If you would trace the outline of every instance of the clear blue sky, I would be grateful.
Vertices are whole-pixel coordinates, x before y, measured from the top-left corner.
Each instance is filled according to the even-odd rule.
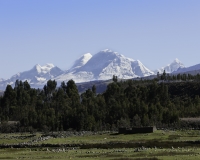
[[[88,52],[94,54],[103,49],[108,48],[133,59],[138,59],[147,67],[152,70],[164,66],[177,58],[183,62],[187,66],[200,63],[200,0],[0,0],[0,78],[9,78],[13,75],[19,72],[31,69],[36,64],[41,64],[52,63],[63,69],[68,69],[77,58],[83,54]]]

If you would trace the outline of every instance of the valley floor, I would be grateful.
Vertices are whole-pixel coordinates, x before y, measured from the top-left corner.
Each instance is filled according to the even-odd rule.
[[[165,130],[160,130],[153,133],[145,134],[132,134],[126,135],[114,133],[106,132],[101,133],[79,134],[81,135],[74,134],[70,134],[66,132],[61,133],[47,134],[38,133],[36,134],[18,134],[20,133],[12,134],[0,134],[0,159],[59,159],[90,160],[94,159],[101,160],[99,159],[112,160],[132,160],[136,159],[144,160],[151,159],[153,160],[162,159],[166,160],[171,159],[200,159],[200,131],[196,130],[173,131]]]

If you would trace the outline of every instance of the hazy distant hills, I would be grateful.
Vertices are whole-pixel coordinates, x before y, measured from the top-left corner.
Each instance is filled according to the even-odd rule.
[[[46,83],[50,79],[55,79],[58,83],[58,87],[62,81],[66,82],[72,78],[76,83],[79,83],[79,89],[81,89],[81,83],[95,81],[96,84],[98,80],[102,86],[101,80],[107,80],[111,79],[114,74],[121,79],[128,79],[140,77],[145,77],[157,74],[157,72],[163,73],[164,69],[167,73],[173,73],[175,74],[187,72],[192,72],[200,70],[200,64],[186,68],[177,58],[172,63],[154,71],[152,71],[143,65],[139,60],[135,60],[113,51],[107,49],[101,51],[94,55],[87,53],[85,54],[75,61],[73,66],[69,69],[65,71],[62,70],[58,67],[52,64],[48,64],[41,66],[38,64],[31,69],[17,74],[8,79],[0,79],[0,90],[5,90],[6,86],[9,84],[14,87],[16,79],[24,81],[27,80],[32,87],[37,88],[42,88]]]

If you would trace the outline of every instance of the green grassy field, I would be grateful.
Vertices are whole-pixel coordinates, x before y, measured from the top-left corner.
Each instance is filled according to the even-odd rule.
[[[48,144],[61,144],[65,143],[70,144],[81,144],[79,143],[88,144],[102,143],[115,142],[144,142],[153,140],[156,141],[189,141],[193,140],[195,141],[200,140],[200,131],[196,130],[176,131],[165,131],[159,130],[153,133],[143,134],[126,134],[128,135],[120,134],[109,134],[111,133],[103,134],[90,135],[76,136],[70,136],[66,138],[48,138],[50,139],[44,141],[40,141],[39,143]],[[10,144],[26,142],[33,140],[41,136],[42,135],[41,133],[33,134],[26,133],[22,134],[16,133],[17,134],[14,133],[10,134],[0,134],[0,144],[4,143],[6,144]]]
[[[187,131],[161,131],[161,130],[153,133],[143,134],[125,134],[127,135],[121,134],[106,134],[98,135],[100,134],[94,135],[76,136],[72,136],[65,138],[51,138],[43,142],[39,142],[45,144],[61,144],[65,143],[70,144],[81,144],[79,143],[86,144],[106,143],[113,142],[113,143],[118,142],[140,142],[153,141],[151,140],[158,141],[173,141],[171,142],[178,141],[183,141],[200,140],[200,131],[195,130]]]
[[[0,159],[59,159],[90,160],[94,159],[101,160],[99,159],[112,160],[128,160],[139,159],[143,160],[152,159],[162,159],[166,160],[175,159],[189,159],[193,160],[200,159],[200,145],[195,143],[186,143],[189,142],[198,142],[200,139],[200,131],[196,130],[178,131],[161,131],[161,130],[153,133],[143,134],[132,134],[128,135],[120,134],[108,134],[110,133],[102,134],[89,135],[77,136],[71,136],[64,138],[54,138],[52,137],[43,141],[33,142],[31,147],[23,148],[12,148],[12,144],[22,143],[31,141],[40,137],[43,134],[39,133],[34,135],[30,134],[0,134],[0,144],[6,144],[11,146],[8,148],[4,148],[0,149]],[[61,147],[34,147],[34,144],[38,145],[53,144],[77,144],[81,146],[84,144],[86,148],[82,149],[80,147],[66,147],[61,145]],[[100,146],[106,146],[106,149],[99,147],[94,147],[97,143]]]
[[[45,148],[39,149],[12,149],[8,148],[10,149],[1,149],[0,152],[0,159],[54,159],[52,160],[60,159],[60,160],[64,159],[85,160],[90,160],[94,159],[101,160],[99,159],[114,160],[122,160],[143,159],[143,160],[150,159],[162,159],[166,160],[175,159],[188,159],[195,160],[200,158],[200,149],[196,148],[185,148],[163,149],[150,149],[148,148],[144,150],[138,151],[136,152],[134,148],[130,149],[125,148],[113,149],[84,149],[61,151],[58,150],[60,149],[49,149]]]

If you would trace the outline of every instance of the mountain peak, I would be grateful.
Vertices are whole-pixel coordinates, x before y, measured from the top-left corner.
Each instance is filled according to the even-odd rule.
[[[83,55],[75,61],[73,65],[70,70],[76,69],[81,67],[87,63],[92,57],[91,53],[86,53]]]
[[[82,62],[83,60],[85,64],[87,60],[88,61],[92,56],[92,54],[90,53],[86,53],[80,58],[82,58]]]
[[[39,74],[41,71],[41,66],[38,64],[37,64],[33,67],[34,71],[36,68],[36,70]]]
[[[0,78],[0,81],[4,81],[6,79]]]
[[[54,64],[50,63],[48,63],[42,66],[40,64],[36,64],[33,68],[34,71],[35,69],[37,73],[46,73],[50,71],[51,69],[55,67]]]
[[[176,58],[173,62],[164,67],[163,67],[160,69],[154,71],[155,75],[157,72],[163,73],[164,69],[166,72],[167,73],[171,73],[176,71],[181,68],[185,68],[184,64],[178,59]]]
[[[119,55],[118,52],[115,52],[109,49],[105,49],[103,50],[102,50],[96,54],[102,53],[109,54],[114,54]]]
[[[43,67],[51,68],[55,67],[54,64],[50,63],[46,63],[46,64],[42,66],[39,64],[37,64],[33,67],[36,68],[45,68]]]
[[[23,72],[20,72],[14,75],[10,78],[6,80],[0,79],[0,87],[1,89],[5,89],[8,83],[9,84],[13,86],[14,86],[15,82],[17,79],[23,81],[27,80],[32,87],[39,88],[44,86],[44,85],[46,81],[51,79],[54,78],[63,73],[63,71],[59,68],[50,63],[48,63],[42,66],[39,64],[33,65],[35,66],[31,69]]]
[[[105,49],[93,55],[86,64],[82,66],[77,68],[73,68],[73,70],[69,70],[64,74],[57,78],[58,81],[63,81],[64,79],[63,77],[74,79],[77,82],[89,81],[94,80],[104,80],[112,78],[113,75],[117,75],[119,78],[123,78],[125,79],[144,76],[152,75],[154,73],[153,72],[146,68],[140,61],[136,61],[130,58],[128,58],[123,55],[108,49]]]
[[[185,68],[184,64],[178,59],[177,58],[170,64],[168,65],[170,66],[174,66],[179,67],[176,69],[181,68]]]
[[[36,64],[34,67],[41,67],[40,64]]]
[[[176,59],[171,63],[181,63],[181,62],[178,58],[174,58]]]
[[[44,65],[37,64],[30,70],[19,73],[6,80],[0,79],[0,87],[5,87],[9,83],[14,85],[16,79],[24,80],[28,80],[32,86],[34,86],[37,88],[44,85],[49,79],[55,79],[59,83],[72,79],[76,82],[85,82],[95,80],[106,80],[111,79],[113,75],[117,75],[119,79],[120,78],[127,79],[137,77],[142,77],[147,76],[155,74],[142,64],[141,60],[135,60],[127,57],[122,54],[120,54],[109,49],[104,49],[93,55],[89,53],[86,53],[76,60],[73,66],[68,70],[64,72],[60,69],[52,64],[53,63],[48,63]],[[184,66],[177,57],[173,62],[158,70],[161,74],[164,70],[168,73],[171,73],[185,67]],[[199,67],[194,67],[197,68]]]
[[[43,66],[44,68],[44,66],[47,67],[51,68],[55,67],[54,64],[50,63],[47,63],[47,64]]]
[[[109,49],[105,49],[100,52],[113,52],[113,51]]]

